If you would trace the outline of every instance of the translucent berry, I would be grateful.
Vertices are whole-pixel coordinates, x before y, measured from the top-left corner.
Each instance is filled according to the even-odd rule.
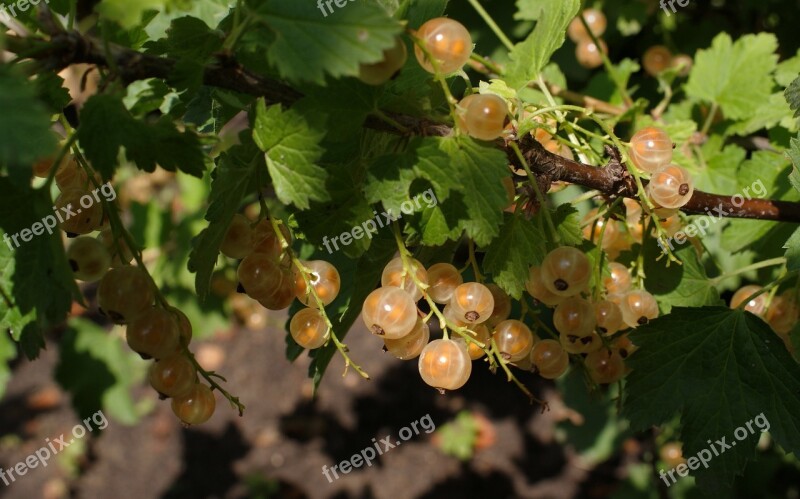
[[[252,235],[253,251],[259,253],[263,253],[277,260],[281,259],[283,252],[280,240],[275,233],[269,219],[262,219],[252,230]],[[288,227],[284,224],[279,225],[282,236],[290,246],[292,242],[292,237]]]
[[[796,296],[793,290],[789,290],[780,295],[774,297],[765,316],[766,320],[776,333],[783,335],[788,335],[794,328],[800,318],[800,307],[798,307]]]
[[[556,295],[565,297],[577,295],[586,289],[591,275],[591,267],[585,254],[576,248],[564,246],[557,248],[549,253],[543,261],[541,268],[542,277],[544,284],[550,292]]]
[[[428,344],[430,337],[430,328],[420,317],[411,332],[405,336],[397,339],[384,339],[384,345],[387,351],[393,356],[401,360],[409,360],[418,357],[424,348]]]
[[[455,310],[453,306],[448,304],[443,308],[442,312],[445,318],[448,322],[448,327],[452,327],[450,325],[457,327],[464,327],[468,324],[462,319],[458,317],[454,311]]]
[[[190,344],[193,334],[191,323],[186,315],[181,311],[176,308],[169,308],[169,312],[176,318],[181,344],[187,346]]]
[[[362,311],[362,318],[369,331],[386,339],[395,339],[403,337],[411,332],[417,320],[417,311],[415,303],[412,298],[407,292],[400,288],[390,286],[377,289],[368,295],[364,303]]]
[[[656,45],[647,49],[642,58],[642,63],[646,73],[652,76],[657,76],[665,70],[672,66],[672,61],[673,57],[671,52],[667,47],[660,45]]]
[[[290,322],[290,334],[297,344],[307,349],[315,349],[321,347],[327,340],[329,336],[329,329],[324,318],[318,309],[312,308],[304,308],[297,312],[292,318]]]
[[[78,237],[70,245],[67,251],[66,256],[76,278],[82,281],[89,282],[95,282],[101,279],[107,272],[111,264],[111,256],[101,242],[96,239],[87,237]]]
[[[599,243],[602,234],[602,245],[603,249],[607,249],[613,246],[622,235],[622,231],[618,222],[610,218],[606,220],[605,216],[599,215],[599,210],[596,207],[587,213],[583,220],[583,227],[582,231],[584,238],[595,243]]]
[[[620,306],[625,324],[634,328],[640,325],[646,324],[651,320],[657,318],[659,314],[658,305],[654,297],[649,292],[642,290],[633,290],[625,294],[622,299]]]
[[[376,63],[368,64],[361,64],[359,71],[359,79],[363,82],[370,85],[381,85],[387,82],[397,74],[405,64],[407,59],[407,48],[402,38],[398,37],[391,48],[384,50],[382,60]]]
[[[61,228],[69,235],[74,234],[86,234],[99,228],[103,221],[103,209],[101,204],[95,200],[90,192],[78,189],[70,189],[62,192],[56,200],[55,207],[62,220],[60,224]]]
[[[628,291],[630,289],[632,280],[629,270],[622,264],[615,262],[611,262],[608,266],[610,272],[608,276],[604,276],[603,282],[606,292],[610,294],[621,294]]]
[[[608,54],[608,48],[603,40],[599,40],[599,47],[592,41],[582,41],[577,44],[576,51],[576,57],[580,65],[586,68],[591,69],[597,68],[603,64],[602,54]]]
[[[501,136],[505,128],[508,111],[508,106],[502,98],[493,94],[475,94],[465,98],[459,106],[461,115],[459,122],[465,131],[474,138],[486,141],[491,141]]]
[[[167,357],[175,352],[179,344],[179,333],[177,320],[169,311],[155,307],[150,307],[135,316],[127,326],[126,335],[127,342],[131,349],[138,353],[144,358],[150,358],[161,359]]]
[[[189,393],[193,387],[196,381],[196,369],[190,360],[184,355],[180,353],[173,353],[173,354],[151,364],[148,375],[150,384],[158,393],[165,397],[180,397]]]
[[[272,294],[280,282],[281,276],[280,268],[277,262],[271,257],[264,253],[252,253],[244,258],[237,269],[237,275],[241,287],[245,293],[254,298],[260,295]]]
[[[266,290],[261,293],[251,296],[255,299],[265,308],[276,311],[288,308],[296,297],[296,274],[289,269],[281,267],[279,271],[278,283],[273,290]]]
[[[602,348],[588,354],[584,360],[585,365],[590,376],[595,383],[602,384],[607,384],[615,382],[622,378],[625,373],[625,364],[623,359],[615,349]]]
[[[455,390],[462,387],[467,381],[471,373],[472,363],[467,351],[466,344],[462,341],[457,341],[446,339],[438,339],[432,341],[425,346],[419,357],[419,372],[424,382],[429,385],[440,390]]]
[[[56,184],[62,192],[75,189],[84,191],[93,187],[93,183],[89,179],[89,177],[85,170],[80,166],[75,158],[70,156],[61,162],[55,176],[55,180]],[[95,172],[94,180],[100,183],[100,178]]]
[[[561,302],[556,308],[553,315],[553,320],[556,330],[563,335],[576,335],[581,337],[589,335],[595,328],[596,322],[594,309],[592,305],[589,301],[579,297],[570,297]]]
[[[340,276],[336,268],[328,262],[321,260],[302,262],[304,266],[312,272],[308,276],[309,282],[324,305],[327,306],[335,300],[340,290],[341,281]],[[300,302],[308,306],[317,307],[317,302],[307,288],[305,280],[301,272],[295,271],[295,295]]]
[[[470,329],[476,334],[473,339],[485,345],[490,341],[491,335],[488,327],[481,323],[480,325],[474,326]],[[467,346],[468,353],[471,360],[476,360],[482,358],[485,354],[485,350],[481,348],[476,344],[470,341]]]
[[[615,339],[612,343],[612,347],[617,350],[622,358],[624,359],[628,357],[635,352],[638,348],[635,344],[634,345],[627,334],[623,334]]]
[[[651,200],[656,204],[664,208],[671,209],[678,209],[686,205],[691,198],[694,190],[694,184],[688,172],[684,169],[676,165],[670,164],[659,169],[651,175],[650,181],[647,187],[647,192]]]
[[[647,127],[637,132],[631,139],[629,153],[631,161],[640,169],[649,173],[654,173],[660,168],[671,163],[673,155],[673,143],[670,137],[663,129],[655,127]]]
[[[214,394],[208,385],[201,383],[196,383],[187,394],[180,397],[173,397],[171,406],[174,413],[182,422],[188,425],[202,424],[211,418],[215,410],[215,399]]]
[[[234,259],[243,259],[253,251],[252,232],[249,220],[243,214],[235,214],[221,244],[220,250],[224,255]]]
[[[679,70],[678,75],[682,77],[687,77],[690,73],[692,69],[693,65],[693,61],[692,57],[686,54],[679,54],[674,56],[672,60],[671,67]]]
[[[459,271],[452,265],[448,263],[438,263],[433,265],[427,270],[427,274],[429,287],[427,291],[431,299],[435,302],[441,304],[445,304],[449,303],[454,291],[459,285],[463,284],[463,279]]]
[[[556,379],[565,373],[569,366],[569,355],[558,341],[551,339],[546,339],[537,342],[533,347],[530,355],[533,366],[535,366],[540,375],[547,379]]]
[[[494,307],[491,316],[487,319],[486,324],[491,327],[507,319],[511,312],[511,299],[507,293],[500,287],[494,284],[487,284],[486,286],[490,291],[494,300]]]
[[[731,299],[730,306],[731,310],[737,308],[746,300],[751,296],[762,289],[761,287],[754,285],[747,285],[736,291]],[[763,293],[748,301],[744,309],[760,317],[765,315],[768,293]]]
[[[566,352],[573,354],[583,354],[592,352],[599,349],[604,345],[600,337],[596,332],[593,331],[588,334],[583,336],[575,334],[560,334],[559,339],[560,343]]]
[[[438,63],[438,68],[441,73],[448,74],[458,70],[468,61],[473,49],[472,39],[466,28],[460,23],[454,20],[440,17],[432,19],[423,24],[416,33],[417,37],[423,41],[427,50]],[[428,72],[435,73],[435,68],[425,53],[419,46],[415,46],[415,55],[420,65]]]
[[[607,27],[607,20],[605,15],[599,10],[591,8],[583,10],[581,14],[595,37],[599,37],[603,35]],[[591,41],[591,38],[580,18],[576,16],[569,25],[567,33],[569,37],[573,42],[578,43],[584,41]]]
[[[603,300],[595,303],[594,305],[596,324],[597,329],[601,334],[610,335],[615,333],[624,327],[624,323],[620,307],[614,302],[607,300]]]
[[[565,297],[554,294],[544,285],[541,274],[541,268],[534,266],[529,269],[529,275],[526,281],[525,286],[529,294],[539,301],[550,307],[555,306],[565,299]]]
[[[458,319],[470,324],[475,324],[482,323],[489,319],[494,309],[494,299],[490,290],[485,286],[479,283],[472,282],[460,285],[454,291],[450,304],[453,308],[453,312]]]
[[[682,444],[679,442],[668,442],[661,446],[659,456],[669,468],[675,468],[682,464],[686,464],[686,460],[683,456],[682,451]]]
[[[139,267],[125,266],[109,270],[100,281],[97,294],[99,307],[102,313],[118,324],[126,323],[132,319],[139,313],[153,304],[154,296],[149,277]]]
[[[419,301],[422,297],[423,293],[415,283],[414,278],[409,274],[404,271],[402,258],[398,257],[390,261],[384,269],[381,278],[381,282],[382,286],[393,286],[402,288],[411,295],[414,301]],[[421,262],[415,259],[411,258],[409,264],[418,280],[423,283],[428,284],[428,274]]]
[[[529,355],[534,343],[534,336],[530,329],[523,322],[516,320],[505,320],[496,326],[492,336],[499,350],[508,361],[515,362]]]

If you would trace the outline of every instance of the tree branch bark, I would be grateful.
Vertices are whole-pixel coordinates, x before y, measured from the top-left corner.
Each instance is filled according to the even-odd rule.
[[[530,136],[518,139],[520,146],[533,172],[551,181],[565,181],[597,190],[610,197],[621,196],[635,198],[638,191],[627,169],[614,160],[604,167],[597,167],[570,160],[549,152]],[[45,43],[41,40],[8,36],[6,50],[38,60],[48,70],[59,70],[74,63],[88,63],[107,68],[111,66],[100,42],[75,32],[57,32]],[[690,201],[682,210],[687,213],[739,218],[793,222],[800,223],[800,203],[761,199],[745,199],[739,204],[736,196],[727,196],[695,191]],[[264,98],[271,103],[292,104],[301,98],[302,94],[285,84],[253,73],[230,57],[221,55],[204,69],[204,84]],[[121,79],[126,83],[151,77],[167,79],[175,67],[177,60],[145,54],[122,47],[111,45],[110,52]],[[386,113],[390,118],[415,134],[430,136],[447,136],[453,132],[450,126],[423,118],[397,113]],[[391,133],[402,133],[393,126],[375,116],[369,116],[365,124],[368,128]],[[513,154],[509,154],[510,162],[518,162]]]

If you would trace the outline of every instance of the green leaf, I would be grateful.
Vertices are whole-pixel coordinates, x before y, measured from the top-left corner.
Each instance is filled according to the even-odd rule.
[[[352,328],[354,323],[360,314],[363,303],[368,294],[372,292],[379,283],[382,271],[385,266],[394,256],[397,250],[396,243],[391,234],[381,233],[381,237],[376,237],[367,252],[356,261],[348,260],[347,267],[339,266],[342,283],[340,294],[342,306],[338,307],[336,315],[330,314],[334,330],[341,341]],[[327,367],[337,350],[335,344],[331,341],[326,345],[311,352],[312,361],[309,367],[309,374],[313,379],[315,392],[317,390]]]
[[[95,8],[101,16],[109,20],[116,22],[126,29],[130,29],[135,27],[142,22],[142,20],[147,10],[161,11],[176,7],[192,6],[189,2],[187,6],[186,0],[102,0]]]
[[[80,143],[93,166],[97,170],[108,180],[112,177],[117,166],[121,147],[125,149],[125,155],[141,169],[148,172],[155,172],[156,164],[169,171],[179,170],[199,178],[205,169],[204,156],[198,136],[188,130],[183,132],[179,131],[166,115],[151,125],[135,119],[124,106],[122,100],[112,95],[100,94],[90,98],[84,106],[81,116],[81,125],[78,131]]]
[[[83,301],[66,259],[60,231],[56,226],[57,221],[52,209],[53,203],[49,195],[41,190],[34,190],[27,186],[20,188],[13,185],[8,178],[0,178],[0,225],[3,235],[3,241],[0,246],[0,286],[5,296],[0,296],[0,316],[5,316],[0,334],[9,329],[14,339],[20,342],[23,350],[28,358],[35,358],[44,345],[41,331],[63,323],[73,299]],[[51,227],[52,234],[48,233],[45,224]]]
[[[785,256],[787,260],[787,270],[792,271],[800,270],[800,228],[795,230],[795,231],[783,247],[786,251]]]
[[[514,19],[521,20],[537,21],[542,17],[545,12],[557,9],[562,2],[562,0],[517,0],[516,5],[517,11],[514,16]]]
[[[580,0],[563,0],[558,2],[550,2],[547,10],[543,11],[534,30],[525,41],[517,44],[510,53],[511,62],[507,65],[506,80],[509,86],[518,89],[525,87],[531,81],[537,78],[539,74],[549,61],[552,55],[564,43],[566,30],[570,22],[577,14],[580,7]]]
[[[230,224],[245,197],[256,190],[256,170],[263,167],[260,154],[251,141],[244,145],[235,147],[222,156],[219,165],[214,171],[208,210],[205,217],[209,224],[192,242],[193,248],[188,261],[189,270],[196,273],[195,286],[199,298],[204,301],[208,294],[211,277],[219,255],[219,249]]]
[[[727,496],[735,475],[741,472],[748,460],[753,457],[760,434],[755,417],[764,418],[760,423],[763,429],[768,423],[771,436],[786,452],[800,453],[800,431],[797,424],[797,415],[800,411],[800,368],[787,351],[777,335],[759,318],[747,312],[720,307],[707,307],[698,309],[675,308],[670,315],[656,319],[631,333],[631,340],[641,348],[626,361],[633,371],[627,377],[623,413],[635,429],[643,430],[666,422],[679,415],[681,423],[680,437],[685,456],[692,456],[709,447],[708,439],[714,442],[725,437],[727,442],[736,444],[717,456],[708,451],[712,459],[707,468],[701,466],[694,472],[699,486],[716,493],[716,497]],[[739,432],[740,440],[733,436],[737,428],[745,427],[748,422],[755,431]]]
[[[0,107],[3,111],[0,117],[0,164],[13,169],[29,168],[30,164],[54,151],[56,147],[56,138],[50,129],[50,117],[44,106],[36,97],[37,88],[7,65],[1,65],[0,70]],[[30,178],[30,170],[25,170],[25,177]]]
[[[11,376],[11,370],[9,364],[9,362],[17,357],[17,350],[10,336],[1,332],[0,333],[0,397],[4,396],[7,383]],[[5,323],[5,319],[2,310],[3,305],[0,304],[0,323]]]
[[[205,22],[195,17],[185,16],[173,19],[167,31],[167,38],[148,43],[146,47],[160,54],[166,54],[174,58],[180,58],[192,59],[196,61],[204,61],[221,47],[224,41],[223,33],[218,31],[212,31]]]
[[[800,77],[797,77],[786,89],[784,95],[786,100],[789,104],[791,110],[794,111],[794,117],[800,117]]]
[[[686,92],[690,97],[718,104],[727,118],[738,120],[748,118],[753,115],[761,104],[769,99],[773,84],[772,73],[776,67],[778,58],[775,53],[777,49],[777,40],[774,35],[765,33],[745,35],[734,43],[728,33],[721,33],[713,40],[711,48],[698,51],[693,69],[686,87]]]
[[[315,127],[310,118],[293,109],[282,111],[280,104],[267,108],[263,98],[258,101],[253,132],[253,138],[260,149],[265,152],[266,163],[275,188],[278,199],[285,204],[294,204],[302,210],[308,209],[310,201],[326,201],[330,198],[325,186],[327,172],[315,164],[321,157],[324,151],[319,144],[325,135],[324,131]]]
[[[492,275],[492,280],[515,299],[520,299],[524,290],[530,266],[541,264],[546,252],[544,234],[530,221],[526,220],[521,216],[506,213],[504,222],[499,235],[487,248],[483,263],[484,269]]]
[[[70,392],[73,405],[81,419],[89,417],[101,410],[123,424],[134,425],[143,413],[132,398],[132,390],[144,378],[146,363],[130,350],[120,335],[112,335],[87,320],[74,319],[60,341],[60,359],[55,371],[55,378],[66,391]]]
[[[377,62],[382,59],[383,51],[394,45],[396,36],[401,30],[401,25],[379,6],[369,2],[349,2],[331,12],[321,12],[316,2],[275,0],[268,0],[257,8],[261,20],[275,35],[266,52],[267,58],[283,78],[293,81],[306,81],[325,86],[325,74],[338,78],[344,76],[357,76],[360,64]]]
[[[504,153],[496,148],[465,137],[455,138],[438,139],[441,149],[449,154],[450,160],[448,165],[452,170],[454,177],[460,179],[463,200],[466,205],[466,213],[462,214],[467,235],[473,239],[479,246],[486,246],[496,237],[503,219],[503,210],[508,204],[507,194],[501,180],[508,176],[507,159]]]
[[[647,238],[644,249],[645,262],[644,271],[646,276],[645,287],[656,298],[663,313],[668,313],[674,307],[697,307],[720,304],[719,294],[707,275],[692,244],[686,243],[681,247],[674,243],[674,254],[680,260],[682,264],[669,263],[667,258],[662,256],[662,251],[654,238]]]
[[[790,148],[787,153],[793,165],[792,171],[789,178],[791,185],[800,193],[800,134],[798,137],[790,140]]]
[[[584,241],[581,226],[581,218],[578,210],[568,203],[563,203],[554,210],[550,210],[553,222],[560,237],[560,241],[562,245],[573,246],[580,246]]]

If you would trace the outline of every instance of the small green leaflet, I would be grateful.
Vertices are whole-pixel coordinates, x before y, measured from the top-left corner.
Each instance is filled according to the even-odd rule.
[[[507,65],[506,80],[509,86],[516,89],[523,88],[531,81],[537,78],[539,74],[549,61],[554,52],[564,43],[566,30],[570,22],[577,14],[580,7],[580,0],[560,0],[542,13],[533,31],[526,40],[516,45],[510,53],[511,62]]]
[[[545,255],[545,238],[537,226],[520,215],[514,215],[506,213],[504,222],[499,235],[487,248],[483,264],[486,271],[492,274],[493,281],[515,299],[520,299],[525,288],[525,282],[528,278],[529,268],[534,265],[540,265]]]
[[[692,456],[709,447],[708,440],[714,442],[725,437],[728,444],[737,443],[694,472],[698,485],[720,497],[727,496],[734,478],[754,455],[760,432],[754,424],[755,434],[749,432],[738,442],[733,433],[761,414],[769,423],[771,436],[785,451],[800,455],[800,430],[796,419],[800,411],[800,367],[786,350],[780,338],[759,318],[749,313],[722,307],[676,308],[671,313],[635,330],[629,337],[640,349],[626,360],[632,371],[626,378],[623,412],[635,429],[642,430],[664,423],[680,414],[684,456]]]
[[[750,118],[762,103],[768,101],[774,84],[772,75],[777,65],[777,40],[774,35],[765,33],[745,35],[734,43],[728,33],[721,33],[713,40],[711,48],[697,52],[695,63],[685,90],[689,96],[704,101],[718,104],[727,118],[738,120]]]
[[[302,210],[308,209],[310,201],[326,201],[330,199],[326,186],[327,172],[316,164],[325,150],[319,145],[325,134],[324,130],[314,126],[312,119],[294,109],[283,111],[280,105],[274,105],[267,108],[263,98],[258,101],[253,132],[253,138],[260,149],[265,152],[266,163],[275,188],[278,199],[285,204],[293,204]]]
[[[358,76],[360,63],[373,63],[381,60],[383,51],[391,47],[402,28],[398,21],[389,16],[385,9],[371,2],[349,2],[344,6],[324,16],[315,2],[304,1],[268,0],[256,9],[261,20],[275,35],[266,52],[267,58],[283,78],[297,82],[306,81],[325,86],[325,74],[338,78],[344,76]]]

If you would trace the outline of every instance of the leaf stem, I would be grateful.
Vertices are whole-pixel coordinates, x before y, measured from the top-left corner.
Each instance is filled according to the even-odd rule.
[[[484,8],[480,4],[477,0],[468,0],[472,6],[494,33],[500,41],[501,41],[508,51],[512,51],[514,49],[514,45],[511,41],[500,28]]]

